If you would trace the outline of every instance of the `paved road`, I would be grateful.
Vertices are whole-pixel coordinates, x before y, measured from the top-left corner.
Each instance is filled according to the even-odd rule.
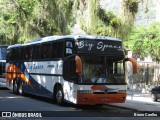
[[[111,104],[109,105],[117,106],[125,108],[133,109],[139,111],[145,111],[154,112],[158,112],[160,115],[160,100],[156,101],[158,102],[153,102],[151,99],[151,98],[150,94],[137,93],[133,95],[128,95],[125,103],[120,103],[122,104],[117,103],[115,104]]]
[[[14,114],[14,116],[18,115],[19,113],[24,115],[30,113],[40,113],[44,120],[45,118],[43,117],[48,117],[47,119],[51,119],[50,117],[58,117],[58,120],[60,116],[62,120],[65,116],[65,120],[66,119],[70,117],[73,118],[78,118],[78,120],[86,118],[88,118],[88,120],[92,119],[97,120],[106,120],[107,118],[111,120],[113,119],[116,120],[117,118],[124,119],[123,116],[124,118],[129,120],[131,119],[126,117],[130,116],[130,117],[134,116],[135,111],[136,113],[138,112],[133,110],[120,108],[109,106],[104,106],[106,105],[100,106],[78,106],[70,104],[68,104],[64,106],[59,106],[55,104],[52,100],[46,99],[39,97],[31,96],[33,97],[25,96],[20,96],[12,94],[13,93],[9,90],[0,90],[0,111],[1,113],[5,111],[10,112],[13,114],[13,112],[18,114]],[[20,118],[21,117],[17,117],[13,119],[19,120]],[[0,118],[1,119],[7,119],[5,118]],[[143,118],[146,120],[145,117]],[[10,119],[12,118],[7,118]]]

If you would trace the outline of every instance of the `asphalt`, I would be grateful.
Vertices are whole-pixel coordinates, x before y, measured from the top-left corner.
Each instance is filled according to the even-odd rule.
[[[151,99],[151,97],[149,93],[145,93],[137,92],[128,91],[127,93],[127,97],[125,103],[115,103],[111,104],[111,103],[107,105],[118,107],[129,109],[135,110],[138,111],[151,111],[149,112],[153,111],[153,112],[155,111],[160,113],[160,98],[159,101],[155,102],[154,103]],[[1,87],[1,89],[2,89],[6,87]]]
[[[107,104],[109,105],[117,107],[120,107],[128,109],[132,109],[138,111],[146,111],[153,112],[157,111],[155,112],[160,112],[160,100],[156,101],[158,102],[153,102],[151,99],[151,97],[149,93],[138,93],[130,92],[129,90],[125,103],[119,103]]]

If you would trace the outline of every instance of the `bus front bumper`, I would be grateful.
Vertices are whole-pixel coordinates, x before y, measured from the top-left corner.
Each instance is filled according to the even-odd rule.
[[[128,95],[124,94],[78,94],[77,97],[77,104],[82,104],[86,105],[84,104],[89,105],[100,104],[115,103],[124,103],[126,99],[126,96]]]

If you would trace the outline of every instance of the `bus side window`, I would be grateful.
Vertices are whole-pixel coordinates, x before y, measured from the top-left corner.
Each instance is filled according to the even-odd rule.
[[[53,42],[52,45],[52,58],[62,58],[63,56],[63,41],[61,42]]]
[[[14,60],[12,61],[17,60],[17,56],[16,49],[12,49],[11,58],[11,60]]]
[[[30,57],[29,53],[29,49],[30,51],[29,47],[25,47],[25,60],[29,60],[29,55]]]
[[[24,48],[19,48],[19,57],[20,59],[18,60],[24,60]]]
[[[7,50],[7,55],[6,59],[7,61],[11,61],[11,50]]]
[[[41,59],[41,45],[37,45],[37,54],[36,59]]]
[[[16,58],[15,49],[12,49],[12,53],[11,58],[13,62]]]
[[[17,56],[16,60],[19,60],[20,56],[19,58],[20,51],[19,48],[14,49],[16,50],[17,55],[15,56]]]
[[[62,42],[57,42],[57,58],[62,58],[63,56],[63,43],[65,42],[60,41]]]
[[[57,42],[53,42],[52,45],[52,58],[57,58]]]
[[[31,60],[32,58],[32,53],[33,49],[32,46],[29,46],[25,47],[25,55],[24,56],[25,60]]]
[[[32,60],[35,60],[36,59],[37,51],[37,46],[32,47],[33,50],[32,51]]]
[[[32,46],[28,48],[29,50],[28,49],[28,54],[29,60],[32,60],[33,54],[33,47]]]
[[[51,44],[50,43],[48,44],[43,44],[42,47],[42,59],[47,59],[51,58]]]
[[[25,46],[25,51],[24,60],[28,60],[28,52],[26,47]]]

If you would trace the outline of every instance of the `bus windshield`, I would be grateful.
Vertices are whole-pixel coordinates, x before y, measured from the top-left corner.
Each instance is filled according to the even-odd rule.
[[[112,57],[100,56],[101,57],[95,56],[81,56],[82,62],[82,73],[80,79],[81,83],[96,84],[125,84],[124,68],[123,61],[115,57],[116,56]]]

